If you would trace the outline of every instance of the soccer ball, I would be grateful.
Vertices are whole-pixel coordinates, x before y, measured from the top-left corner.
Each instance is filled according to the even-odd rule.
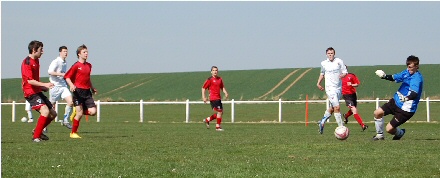
[[[349,136],[349,129],[347,127],[343,126],[339,126],[335,129],[334,133],[335,137],[339,140],[344,140],[348,138]]]
[[[26,117],[22,117],[21,120],[21,122],[26,122],[27,120],[27,118]]]

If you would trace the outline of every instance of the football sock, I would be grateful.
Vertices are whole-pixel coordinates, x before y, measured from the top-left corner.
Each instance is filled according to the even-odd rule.
[[[338,125],[339,126],[343,126],[342,116],[341,113],[334,113],[335,118]]]
[[[217,124],[220,125],[222,120],[222,118],[217,118]]]
[[[351,117],[350,116],[354,113],[350,110],[349,109],[345,115],[345,118]]]
[[[28,112],[27,110],[28,118],[31,119],[33,118],[32,113],[32,111],[30,109]]]
[[[40,136],[45,126],[44,126],[46,122],[47,118],[47,117],[40,115],[40,116],[37,122],[36,129],[35,127],[34,132],[33,139],[38,138],[40,138]]]
[[[78,129],[79,125],[79,121],[75,119],[73,120],[72,133],[76,133]]]
[[[362,119],[359,114],[354,114],[354,117],[361,126],[362,127],[364,127],[364,123],[363,123]]]
[[[44,128],[45,128],[52,122],[53,118],[47,117],[44,124]]]
[[[65,109],[64,122],[65,123],[69,122],[68,119],[71,113],[72,109],[72,107],[67,105],[66,105]]]
[[[375,120],[376,133],[379,135],[380,134],[384,135],[383,134],[383,128],[384,122],[383,118],[378,119],[374,118]]]
[[[208,118],[207,119],[208,123],[209,122],[217,118],[217,114],[214,114],[212,115]]]
[[[331,117],[331,113],[330,113],[326,110],[322,119],[321,120],[321,125],[325,125],[324,124],[329,117]]]
[[[89,113],[88,109],[84,108],[83,110],[83,114],[86,115],[90,115],[90,111]]]

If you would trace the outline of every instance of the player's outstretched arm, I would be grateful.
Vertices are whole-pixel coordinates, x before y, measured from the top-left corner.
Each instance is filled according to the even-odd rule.
[[[376,70],[375,74],[381,78],[382,79],[388,80],[391,81],[395,81],[392,75],[386,75],[386,73],[384,71],[380,70]]]

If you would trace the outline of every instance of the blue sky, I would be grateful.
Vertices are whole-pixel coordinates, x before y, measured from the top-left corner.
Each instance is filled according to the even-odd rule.
[[[51,61],[58,56],[58,47],[64,45],[69,47],[68,66],[77,60],[75,52],[78,46],[85,44],[89,51],[89,61],[93,66],[92,75],[131,73],[163,73],[176,72],[209,71],[212,65],[218,66],[220,70],[237,70],[317,67],[325,57],[325,49],[331,46],[336,49],[336,56],[342,59],[349,66],[398,65],[405,65],[406,56],[415,55],[421,59],[421,64],[440,64],[438,56],[440,43],[440,2],[258,2],[87,2],[8,2],[1,2],[1,78],[20,78],[20,63],[28,55],[27,46],[30,41],[37,40],[44,42],[44,53],[41,59],[41,76],[48,76],[47,69]]]

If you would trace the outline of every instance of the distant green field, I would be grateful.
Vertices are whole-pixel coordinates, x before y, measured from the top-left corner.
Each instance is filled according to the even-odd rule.
[[[103,75],[93,75],[92,79],[94,86],[98,88],[99,93],[95,97],[96,100],[107,101],[138,101],[142,99],[146,101],[183,101],[187,99],[194,101],[201,101],[201,87],[204,81],[210,76],[210,71],[204,72],[195,72],[144,74],[125,74]],[[241,100],[277,100],[280,98],[284,100],[304,100],[307,94],[311,99],[325,99],[325,93],[316,89],[316,82],[319,75],[319,68],[297,68],[253,70],[222,71],[220,67],[219,75],[223,77],[227,89],[230,95],[230,99]],[[387,99],[391,97],[400,85],[377,78],[374,73],[376,69],[381,69],[390,74],[399,72],[406,68],[400,64],[399,66],[355,66],[349,67],[349,72],[355,73],[359,77],[361,84],[358,88],[358,98],[372,99],[376,98]],[[440,81],[437,70],[440,66],[440,64],[431,64],[427,65],[422,65],[420,69],[425,78],[423,97],[440,98],[440,91],[437,86]],[[21,89],[21,78],[13,79],[2,79],[2,102],[20,101],[24,101]],[[40,80],[48,82],[47,77]]]

